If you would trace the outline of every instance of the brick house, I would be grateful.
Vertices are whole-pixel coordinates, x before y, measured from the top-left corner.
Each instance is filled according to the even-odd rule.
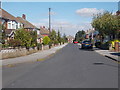
[[[46,27],[45,29],[45,26],[41,26],[40,29],[41,38],[40,42],[43,43],[43,37],[48,36],[49,36],[49,31]]]
[[[41,41],[41,37],[42,37],[40,33],[40,29],[39,29],[31,23],[30,22],[26,20],[26,15],[24,14],[22,14],[22,17],[17,17],[16,19],[22,23],[23,23],[23,28],[28,31],[37,31],[37,43],[40,43]]]
[[[45,26],[42,27],[41,25],[40,30],[40,32],[43,37],[48,36],[49,36],[49,31],[46,27],[45,29]]]

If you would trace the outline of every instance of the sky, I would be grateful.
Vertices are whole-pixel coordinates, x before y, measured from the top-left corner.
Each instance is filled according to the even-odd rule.
[[[118,2],[3,2],[2,4],[2,8],[11,14],[16,17],[18,16],[22,16],[22,14],[25,14],[27,18],[27,20],[39,28],[40,26],[44,26],[48,27],[48,8],[51,8],[51,24],[52,28],[56,30],[57,32],[58,30],[63,34],[75,36],[76,32],[80,30],[85,30],[85,31],[92,28],[91,24],[93,16],[94,15],[98,13],[102,13],[106,11],[112,12],[115,13],[118,9]]]

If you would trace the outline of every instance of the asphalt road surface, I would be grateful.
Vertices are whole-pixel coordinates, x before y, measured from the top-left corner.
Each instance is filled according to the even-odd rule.
[[[95,52],[90,50],[81,50],[77,44],[69,44],[60,50],[53,56],[43,61],[33,62],[26,63],[22,64],[14,65],[10,67],[3,67],[3,88],[118,88],[118,68],[119,68],[117,63],[103,56],[102,56]]]

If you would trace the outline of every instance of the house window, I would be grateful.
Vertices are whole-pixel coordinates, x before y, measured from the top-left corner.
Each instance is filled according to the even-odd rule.
[[[14,24],[12,24],[12,29],[14,29]]]
[[[11,23],[8,23],[8,29],[11,29]]]
[[[16,29],[18,29],[18,25],[16,23]]]

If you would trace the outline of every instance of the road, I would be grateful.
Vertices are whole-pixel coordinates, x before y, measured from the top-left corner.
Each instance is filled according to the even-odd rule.
[[[3,67],[3,88],[118,88],[118,64],[115,62],[103,56],[102,56],[95,52],[90,50],[81,50],[77,44],[69,44],[60,50],[53,56],[43,61],[36,62],[32,62],[21,64],[16,65],[12,67]]]

